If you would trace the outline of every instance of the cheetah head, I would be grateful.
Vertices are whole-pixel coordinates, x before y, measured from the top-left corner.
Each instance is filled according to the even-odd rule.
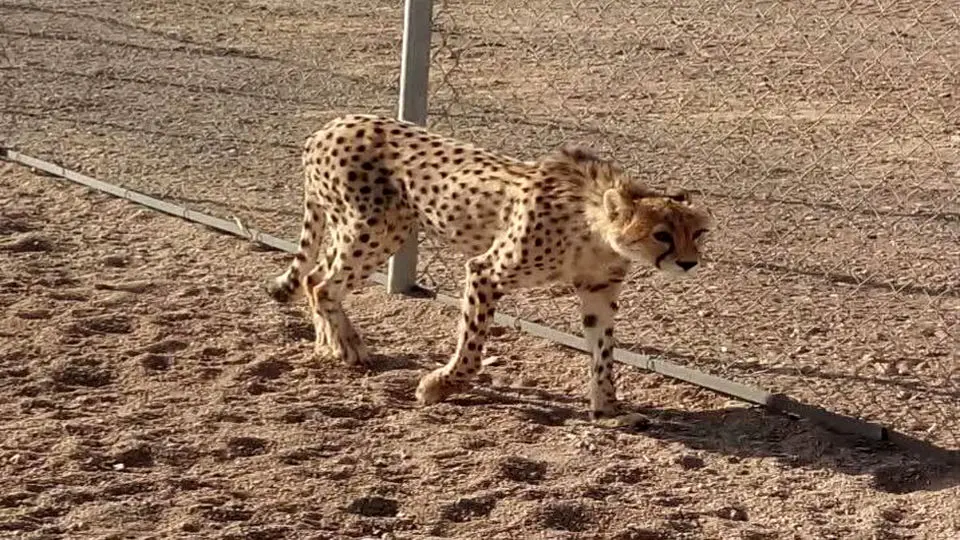
[[[671,276],[688,277],[694,276],[700,264],[700,247],[711,222],[707,212],[693,205],[688,193],[681,191],[658,193],[650,191],[632,192],[621,187],[605,190],[603,197],[603,206],[610,225],[606,233],[608,242],[617,253],[630,260],[646,262]]]

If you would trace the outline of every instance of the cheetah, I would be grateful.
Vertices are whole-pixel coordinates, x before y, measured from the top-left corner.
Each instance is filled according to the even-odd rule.
[[[562,281],[573,285],[581,303],[582,329],[592,355],[588,392],[591,418],[619,416],[613,369],[613,323],[621,288],[632,262],[646,263],[670,275],[695,275],[700,262],[701,241],[712,220],[706,210],[695,205],[686,191],[661,192],[632,181],[618,165],[583,147],[567,144],[535,161],[520,161],[430,131],[412,123],[371,115],[346,115],[332,120],[306,139],[302,155],[304,178],[303,224],[297,254],[285,272],[268,283],[267,290],[276,301],[287,302],[302,292],[307,296],[316,332],[315,351],[353,365],[368,366],[369,354],[342,307],[342,300],[400,248],[416,224],[468,257],[456,349],[448,363],[422,377],[414,394],[421,405],[435,404],[469,388],[480,370],[483,347],[499,300],[508,291]],[[325,230],[330,240],[321,257],[321,240]]]

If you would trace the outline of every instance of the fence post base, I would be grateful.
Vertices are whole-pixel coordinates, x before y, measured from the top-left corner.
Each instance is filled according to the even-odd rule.
[[[422,125],[426,125],[432,13],[433,0],[406,0],[404,8],[404,22],[398,119]],[[388,274],[387,291],[391,294],[401,294],[410,292],[415,289],[418,257],[418,234],[415,226],[399,251],[390,258],[388,265]]]
[[[418,255],[418,235],[415,227],[399,250],[389,259],[387,273],[387,293],[392,294],[401,294],[408,293],[416,287],[416,282]]]

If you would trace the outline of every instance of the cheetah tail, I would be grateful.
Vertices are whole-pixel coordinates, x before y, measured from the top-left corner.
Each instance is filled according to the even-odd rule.
[[[309,198],[304,204],[304,214],[298,250],[292,262],[284,273],[269,281],[265,284],[266,293],[279,303],[288,303],[303,292],[303,281],[316,267],[319,254],[324,226],[323,221],[320,217],[315,204]]]

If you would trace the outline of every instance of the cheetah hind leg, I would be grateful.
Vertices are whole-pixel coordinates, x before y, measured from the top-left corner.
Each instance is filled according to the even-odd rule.
[[[311,297],[316,299],[313,315],[314,324],[316,331],[316,339],[314,353],[318,358],[334,358],[350,366],[359,367],[367,367],[369,363],[369,353],[361,338],[343,309],[339,298],[343,295],[333,287],[326,287],[322,284],[315,288]]]
[[[333,344],[333,330],[326,315],[329,305],[318,306],[310,284],[312,279],[316,279],[315,274],[321,274],[319,268],[315,273],[308,276],[304,279],[303,289],[307,292],[306,296],[309,304],[309,313],[313,322],[315,334],[314,355],[321,358],[330,357],[334,357]],[[321,272],[326,275],[325,269]]]
[[[408,220],[401,219],[391,224],[378,227],[365,226],[349,235],[334,234],[334,251],[324,272],[320,278],[320,268],[315,269],[306,281],[317,334],[315,349],[318,355],[335,357],[348,365],[361,367],[369,366],[369,353],[363,341],[343,309],[342,302],[347,293],[357,288],[402,245],[408,231]],[[341,242],[344,237],[355,239],[350,242]]]

